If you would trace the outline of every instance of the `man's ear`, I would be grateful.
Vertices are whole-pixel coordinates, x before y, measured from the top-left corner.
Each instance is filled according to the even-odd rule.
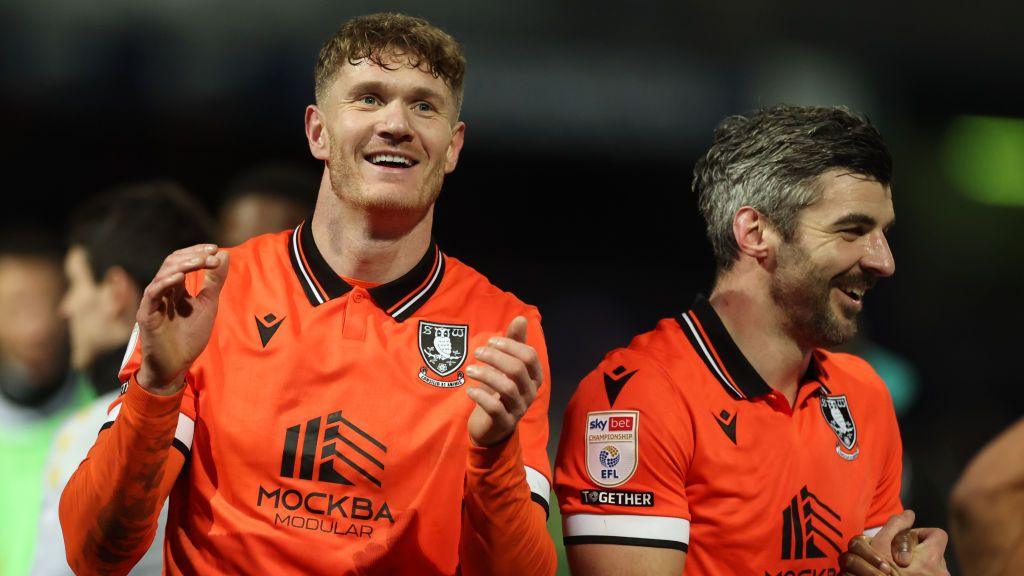
[[[459,121],[453,126],[452,139],[446,152],[445,173],[450,174],[456,167],[464,141],[465,131],[465,122]]]
[[[774,228],[770,226],[766,218],[757,210],[749,206],[743,206],[735,213],[733,221],[733,233],[738,249],[739,255],[750,257],[762,264],[773,257],[776,235]]]
[[[325,161],[329,159],[330,147],[329,134],[326,128],[326,121],[321,110],[315,105],[308,105],[305,111],[305,131],[309,148],[313,156],[318,160]]]
[[[102,282],[103,290],[107,299],[109,308],[115,318],[134,317],[141,300],[141,290],[125,269],[120,266],[111,266],[104,275]]]

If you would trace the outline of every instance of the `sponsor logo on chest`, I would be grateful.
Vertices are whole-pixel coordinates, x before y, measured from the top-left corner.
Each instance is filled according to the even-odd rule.
[[[635,411],[588,412],[586,435],[586,460],[588,473],[591,479],[600,486],[611,487],[621,485],[630,479],[637,467],[638,451],[637,441],[639,424],[639,413]]]

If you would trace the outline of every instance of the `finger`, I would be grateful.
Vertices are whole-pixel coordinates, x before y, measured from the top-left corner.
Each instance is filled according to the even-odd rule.
[[[485,385],[498,394],[503,405],[507,407],[507,411],[515,415],[517,419],[525,412],[525,404],[516,384],[498,370],[485,364],[473,364],[466,367],[467,375]]]
[[[891,553],[892,541],[897,533],[906,529],[912,528],[915,520],[915,515],[913,511],[908,509],[900,514],[892,516],[875,536],[871,538],[871,545],[878,553],[884,556]]]
[[[198,244],[176,250],[171,254],[172,256],[177,255],[184,254],[203,253],[211,255],[216,254],[219,248],[216,244]]]
[[[203,286],[199,294],[199,296],[205,299],[214,300],[218,298],[229,271],[229,253],[221,251],[214,256],[209,256],[207,260],[211,259],[215,261],[215,265],[207,269],[204,276]]]
[[[524,363],[530,375],[530,378],[536,382],[538,387],[541,385],[543,378],[543,372],[538,354],[534,348],[528,344],[506,337],[493,337],[488,340],[488,345],[517,358]]]
[[[140,311],[146,314],[150,314],[162,312],[162,306],[165,306],[164,297],[165,293],[176,285],[183,283],[185,278],[185,274],[178,272],[156,278],[144,291],[142,301],[140,307]]]
[[[897,533],[892,542],[891,547],[893,557],[897,564],[902,567],[907,567],[911,565],[914,550],[919,542],[916,530],[906,529]]]
[[[918,547],[923,550],[936,551],[943,556],[948,543],[948,534],[945,530],[938,528],[920,528],[912,531],[918,539],[919,543]]]
[[[536,396],[536,384],[532,379],[524,363],[519,359],[493,347],[486,346],[478,348],[475,352],[476,359],[489,365],[503,373],[516,384],[527,405],[531,404]]]
[[[870,542],[867,537],[860,535],[851,539],[849,543],[849,552],[861,557],[877,568],[882,572],[887,574],[891,573],[891,568],[889,563],[883,558],[871,547]]]
[[[485,390],[481,387],[469,387],[466,391],[468,396],[495,421],[502,424],[506,427],[511,427],[513,420],[498,395],[490,391]]]
[[[874,567],[866,560],[858,555],[847,552],[840,556],[840,566],[844,571],[844,573],[854,576],[887,576],[887,574]]]

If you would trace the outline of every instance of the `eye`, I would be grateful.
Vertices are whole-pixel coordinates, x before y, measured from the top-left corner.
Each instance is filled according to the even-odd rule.
[[[365,95],[359,98],[359,102],[363,104],[372,106],[380,104],[379,100],[376,96],[372,95]]]
[[[434,110],[434,107],[430,103],[426,102],[418,102],[414,107],[416,111],[421,112],[430,112]]]
[[[845,239],[850,241],[855,240],[865,234],[865,229],[858,227],[852,228],[847,228],[839,230],[839,234]]]

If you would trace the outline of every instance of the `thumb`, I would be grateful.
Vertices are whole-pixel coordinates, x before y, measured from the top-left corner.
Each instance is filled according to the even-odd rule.
[[[521,316],[516,316],[510,323],[506,332],[506,337],[521,343],[526,343],[527,327],[528,323],[525,317]]]
[[[894,546],[893,540],[899,532],[913,527],[916,517],[914,512],[908,509],[897,515],[892,516],[875,536],[871,538],[872,548],[881,554],[891,552],[890,548]]]
[[[218,259],[218,265],[214,268],[206,270],[204,274],[204,282],[200,294],[211,299],[216,299],[219,295],[228,274],[229,268],[229,253],[222,251],[217,253],[214,257]]]
[[[902,567],[908,567],[911,563],[913,550],[917,547],[919,539],[917,530],[906,529],[899,532],[895,537],[892,543],[892,551],[893,557],[897,564]]]

